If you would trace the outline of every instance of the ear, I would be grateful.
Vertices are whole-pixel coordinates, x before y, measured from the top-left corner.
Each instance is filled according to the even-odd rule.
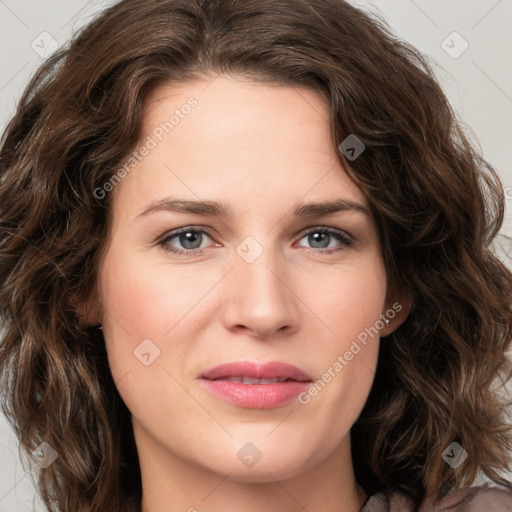
[[[94,326],[100,324],[102,316],[101,309],[101,305],[97,297],[96,292],[92,292],[90,297],[86,301],[81,301],[76,297],[72,298],[71,303],[76,312],[78,318],[82,327],[89,326]]]
[[[406,320],[413,306],[413,299],[411,293],[402,292],[402,293],[386,299],[384,311],[382,313],[382,318],[383,320],[387,318],[390,326],[386,325],[380,330],[380,336],[384,338],[399,328],[402,323]]]
[[[88,301],[83,310],[82,322],[87,325],[97,325],[101,323],[101,318],[100,305],[96,298],[92,298],[94,299]]]

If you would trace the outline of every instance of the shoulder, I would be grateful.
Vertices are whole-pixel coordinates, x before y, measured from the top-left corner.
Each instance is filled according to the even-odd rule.
[[[483,485],[453,490],[443,497],[437,500],[430,498],[424,500],[419,509],[415,509],[411,498],[399,493],[388,494],[380,492],[369,497],[360,512],[483,512],[512,512],[512,484],[506,486],[493,483],[488,483]]]
[[[437,501],[429,499],[424,502],[418,512],[449,512],[478,512],[482,511],[491,512],[508,512],[512,511],[512,487],[493,483],[489,483],[482,485],[454,490],[444,497]]]

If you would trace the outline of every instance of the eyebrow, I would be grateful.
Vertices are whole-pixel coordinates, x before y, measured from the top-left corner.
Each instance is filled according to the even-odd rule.
[[[161,211],[171,211],[179,213],[185,213],[226,218],[224,217],[232,217],[233,213],[229,206],[225,203],[214,201],[196,201],[181,199],[166,198],[151,203],[145,207],[135,220],[153,213]],[[369,210],[362,204],[343,198],[338,198],[332,201],[320,202],[300,203],[295,206],[292,214],[296,217],[305,217],[325,215],[348,211],[357,211],[369,216]]]

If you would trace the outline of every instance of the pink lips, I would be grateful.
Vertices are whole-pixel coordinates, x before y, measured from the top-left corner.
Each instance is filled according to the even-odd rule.
[[[271,362],[260,364],[249,361],[242,361],[223,364],[200,374],[200,383],[214,395],[237,406],[253,408],[270,408],[277,407],[291,400],[308,387],[312,381],[310,376],[295,366],[282,362]]]

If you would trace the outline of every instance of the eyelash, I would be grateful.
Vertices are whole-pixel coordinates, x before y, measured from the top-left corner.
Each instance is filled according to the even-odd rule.
[[[184,250],[171,248],[167,245],[169,241],[183,233],[193,232],[194,233],[205,233],[211,238],[213,238],[209,229],[202,228],[198,228],[191,226],[180,228],[168,233],[158,244],[165,252],[188,257],[193,257],[198,256],[204,252],[207,248]],[[301,239],[312,233],[324,233],[332,236],[344,244],[342,248],[326,250],[324,249],[319,249],[305,248],[308,253],[319,254],[317,253],[329,254],[336,253],[351,247],[354,243],[354,239],[343,232],[343,231],[325,226],[319,226],[308,229],[302,236]]]

